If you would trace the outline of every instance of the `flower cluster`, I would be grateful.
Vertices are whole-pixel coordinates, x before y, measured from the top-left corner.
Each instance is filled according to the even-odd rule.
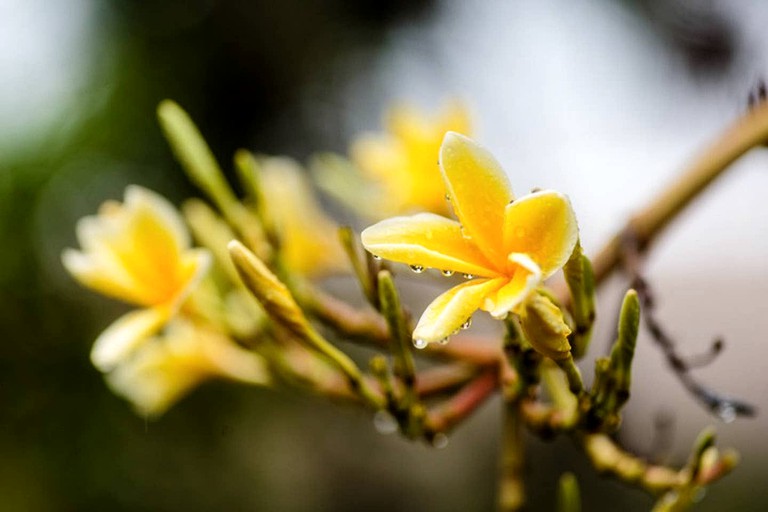
[[[269,379],[264,364],[259,358],[237,346],[223,334],[210,327],[193,327],[191,322],[202,323],[186,304],[191,296],[202,293],[201,281],[205,279],[211,263],[211,255],[207,249],[192,248],[190,236],[180,215],[170,203],[160,196],[144,188],[133,186],[127,189],[123,204],[111,200],[103,204],[98,215],[80,219],[77,231],[82,250],[67,249],[62,256],[65,267],[83,285],[103,294],[141,307],[118,319],[99,336],[92,349],[91,358],[94,365],[106,374],[112,388],[132,401],[139,412],[146,415],[158,415],[193,386],[209,377],[218,376],[264,385]]]
[[[537,190],[516,198],[504,170],[491,153],[462,133],[469,130],[467,111],[455,103],[433,120],[408,107],[394,108],[387,119],[387,134],[364,135],[351,146],[350,158],[329,154],[313,157],[309,175],[299,163],[286,157],[258,157],[242,149],[235,154],[235,171],[246,197],[237,196],[190,117],[177,104],[165,100],[158,109],[160,123],[181,166],[206,197],[187,200],[180,212],[160,195],[135,185],[127,188],[123,202],[106,201],[96,215],[81,219],[76,228],[80,249],[66,249],[62,256],[64,266],[83,286],[136,307],[106,328],[96,341],[90,357],[113,391],[130,401],[139,413],[156,418],[203,381],[217,377],[255,386],[290,385],[332,398],[346,400],[372,409],[382,431],[398,430],[406,437],[444,447],[448,433],[497,390],[503,392],[512,441],[520,442],[520,424],[543,436],[571,432],[595,467],[662,496],[664,511],[690,503],[702,487],[725,475],[737,462],[734,454],[716,450],[712,433],[702,434],[688,465],[680,471],[648,464],[619,448],[611,437],[621,425],[621,411],[629,396],[633,357],[640,319],[640,297],[632,289],[626,293],[618,322],[617,337],[609,356],[596,360],[594,381],[588,390],[575,362],[585,355],[595,319],[595,279],[589,259],[582,253],[575,213],[567,196],[554,190]],[[418,274],[433,268],[455,285],[433,300],[415,323],[400,297],[391,261],[405,264]],[[387,217],[356,235],[350,227],[339,228],[316,199],[310,173],[321,188],[368,219]],[[465,333],[449,346],[434,346],[467,329],[479,309],[505,324],[504,340],[478,342]],[[340,299],[324,290],[320,278],[331,274],[358,281],[368,305]],[[511,446],[510,481],[501,483],[500,501],[513,509],[522,503],[518,446]],[[367,373],[333,341],[343,340],[390,352],[372,357]],[[453,360],[448,364],[417,369],[414,346],[426,357]],[[546,287],[546,279],[562,269],[568,290],[557,293]]]

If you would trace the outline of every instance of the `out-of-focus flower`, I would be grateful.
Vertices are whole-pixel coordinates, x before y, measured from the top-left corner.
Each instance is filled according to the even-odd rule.
[[[108,371],[166,323],[175,313],[209,266],[210,256],[205,249],[192,249],[189,235],[179,214],[169,202],[157,194],[138,186],[131,186],[126,189],[124,202],[108,201],[101,206],[98,215],[82,218],[77,225],[77,236],[82,250],[66,249],[62,256],[64,266],[81,284],[103,294],[142,307],[119,318],[98,337],[92,350],[91,359],[95,366],[103,371]]]
[[[564,265],[572,252],[578,239],[578,230],[574,212],[566,196],[554,191],[539,191],[515,200],[506,174],[491,154],[467,137],[449,131],[445,136],[440,152],[439,162],[448,197],[459,222],[429,213],[387,219],[362,231],[362,241],[367,250],[377,256],[408,264],[418,273],[429,267],[440,269],[444,274],[461,273],[468,278],[478,277],[451,289],[441,295],[430,304],[420,319],[413,335],[416,346],[423,348],[427,343],[442,341],[464,325],[477,309],[489,311],[495,318],[503,318],[510,311],[518,313],[525,319],[525,302],[541,282]]]
[[[396,105],[386,113],[384,121],[385,131],[381,133],[367,133],[360,136],[350,147],[351,162],[337,155],[331,154],[317,155],[312,166],[316,180],[323,190],[364,216],[374,219],[400,214],[427,211],[440,214],[449,214],[449,208],[445,199],[436,158],[444,134],[448,131],[469,134],[471,129],[468,111],[463,104],[455,101],[446,104],[438,114],[433,116],[409,105]]]
[[[251,384],[264,385],[269,384],[270,378],[266,363],[262,357],[239,347],[223,334],[200,325],[196,325],[181,317],[170,323],[162,336],[150,339],[130,357],[122,361],[107,377],[107,381],[114,392],[130,401],[138,413],[148,416],[159,416],[195,387],[205,381],[214,378],[223,378]]]
[[[284,262],[288,268],[301,274],[313,277],[347,270],[347,259],[339,242],[337,224],[326,215],[318,203],[309,182],[300,166],[292,159],[281,157],[269,157],[260,160],[261,174],[261,183],[268,216],[268,221],[280,236],[280,246],[279,250]]]
[[[435,157],[438,152],[444,134],[448,131],[470,134],[469,116],[465,107],[456,101],[446,105],[438,115],[431,118],[423,112],[411,106],[401,105],[393,107],[385,117],[385,134],[365,134],[353,143],[350,151],[353,162],[371,179],[381,186],[381,196],[377,207],[384,215],[419,211],[428,211],[436,213],[449,213]]]

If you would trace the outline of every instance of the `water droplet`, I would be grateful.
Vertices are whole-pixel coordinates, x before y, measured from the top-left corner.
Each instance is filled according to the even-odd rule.
[[[468,329],[472,324],[472,318],[470,317],[461,325],[461,329],[464,330]]]
[[[380,410],[375,413],[373,420],[374,426],[378,433],[386,435],[396,433],[398,427],[397,420],[386,410]]]
[[[466,231],[463,225],[461,223],[460,226],[460,232],[463,238],[468,240],[472,238],[471,237]]]
[[[469,280],[474,278],[475,276],[471,274],[466,273],[462,274],[462,275],[464,279],[468,279]]]
[[[428,343],[426,340],[418,338],[414,339],[413,340],[413,344],[415,348],[421,350],[427,347]]]
[[[697,503],[703,500],[706,495],[707,491],[708,490],[704,487],[698,487],[694,492],[693,496],[692,497],[692,502]]]
[[[452,270],[443,270],[442,269],[441,274],[446,277],[451,277],[454,273],[454,271]]]
[[[446,201],[450,201],[451,200],[450,195],[446,193],[445,196]]]
[[[424,272],[425,268],[424,266],[416,264],[412,264],[408,266],[410,267],[410,269],[415,273],[420,273]]]
[[[372,258],[377,261],[382,259],[381,256],[375,255],[376,254],[372,255]]]
[[[542,188],[538,187],[535,187],[531,189],[531,193],[536,193],[542,191]]]
[[[433,437],[432,442],[432,446],[437,449],[443,449],[447,447],[449,442],[448,436],[440,431]]]
[[[446,345],[448,343],[449,339],[449,337],[446,337],[438,341],[442,345]]]
[[[716,408],[715,412],[720,419],[725,423],[731,423],[735,420],[737,415],[735,407],[730,402],[724,401]]]

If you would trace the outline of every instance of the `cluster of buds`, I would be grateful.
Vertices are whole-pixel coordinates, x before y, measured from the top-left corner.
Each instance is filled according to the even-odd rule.
[[[586,388],[576,362],[586,354],[595,320],[595,279],[589,259],[582,253],[575,213],[566,195],[543,189],[515,198],[507,175],[492,154],[464,134],[470,127],[465,109],[454,103],[434,120],[405,107],[393,110],[387,135],[366,135],[351,146],[350,158],[329,154],[314,157],[310,166],[317,183],[365,219],[394,214],[357,234],[349,227],[339,228],[322,210],[306,172],[294,160],[236,152],[233,168],[246,197],[238,198],[189,115],[168,100],[159,106],[159,121],[180,164],[209,201],[191,199],[178,211],[159,195],[139,187],[129,187],[123,203],[106,202],[97,216],[82,219],[77,229],[81,250],[66,250],[63,264],[84,286],[141,307],[116,321],[96,341],[91,358],[116,393],[130,400],[141,415],[157,417],[203,380],[218,377],[261,386],[292,386],[369,408],[378,428],[443,446],[450,432],[496,391],[502,391],[509,415],[543,437],[567,432],[579,442],[596,468],[662,496],[659,511],[692,501],[695,491],[731,470],[736,457],[717,453],[708,434],[686,467],[680,470],[650,465],[622,450],[610,437],[621,425],[621,409],[629,398],[633,357],[640,318],[640,303],[633,289],[626,294],[619,319],[617,339],[608,358],[597,359],[593,386]],[[401,267],[388,262],[403,264],[419,275],[431,269],[452,286],[431,302],[416,323],[401,301],[395,278]],[[355,278],[368,304],[361,307],[331,295],[318,286],[318,277],[336,273]],[[492,340],[466,331],[480,309],[505,326],[505,339]],[[338,347],[340,339],[379,349],[366,368]],[[546,287],[545,280],[562,269],[567,289],[561,292]],[[523,501],[516,484],[514,493],[500,499],[514,509]],[[442,363],[419,370],[416,355]],[[575,496],[573,478],[563,478],[564,495]]]

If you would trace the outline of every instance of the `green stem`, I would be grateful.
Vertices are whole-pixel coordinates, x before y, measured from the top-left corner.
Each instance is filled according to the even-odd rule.
[[[521,417],[517,401],[506,403],[503,415],[503,446],[498,494],[498,512],[511,512],[521,510],[525,501],[525,492],[523,479],[524,465],[524,443]]]

